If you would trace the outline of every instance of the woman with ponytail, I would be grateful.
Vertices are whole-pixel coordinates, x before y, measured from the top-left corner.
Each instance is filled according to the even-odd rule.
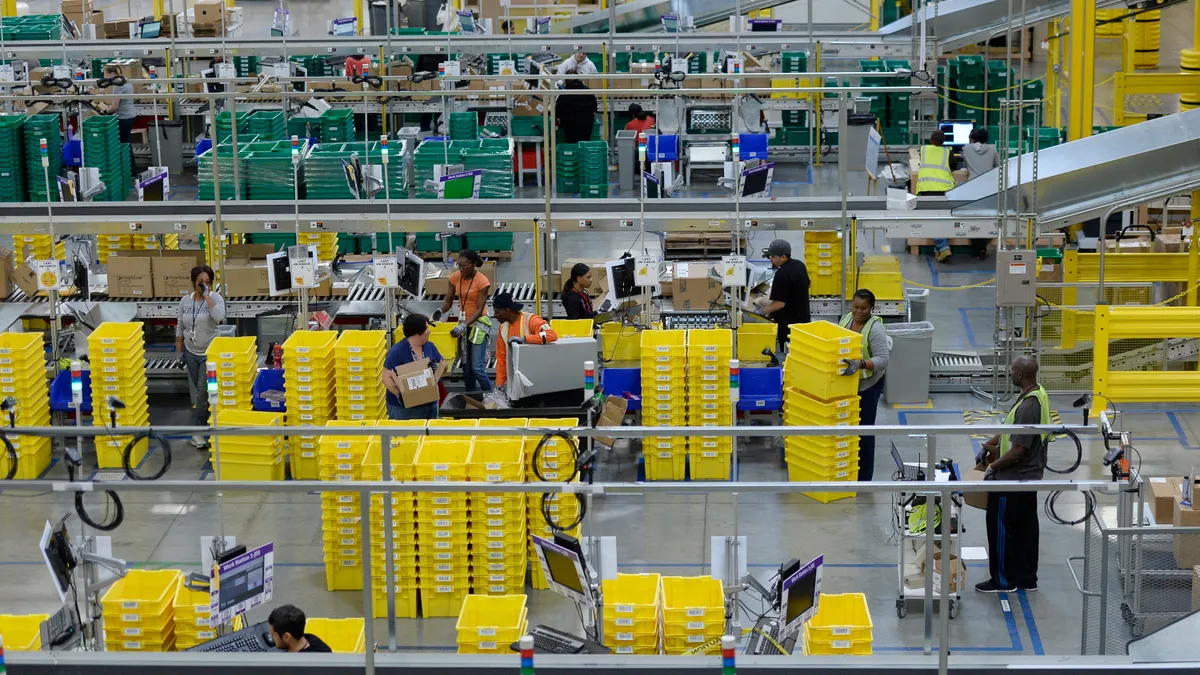
[[[593,307],[589,291],[592,285],[592,277],[590,267],[583,263],[577,263],[572,268],[569,277],[566,281],[560,298],[568,319],[588,319],[595,318],[597,314]]]

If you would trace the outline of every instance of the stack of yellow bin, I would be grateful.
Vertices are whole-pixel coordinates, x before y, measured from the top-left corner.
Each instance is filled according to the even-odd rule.
[[[387,354],[386,331],[344,331],[338,339],[335,347],[337,390],[337,416],[339,420],[375,420],[387,418],[385,390],[380,374]]]
[[[664,652],[669,655],[680,655],[703,645],[710,645],[702,653],[711,654],[720,654],[720,638],[725,634],[725,619],[724,596],[722,582],[710,576],[688,577],[663,576],[661,580],[662,586],[662,631]]]
[[[328,590],[362,590],[363,579],[362,572],[363,543],[361,521],[364,510],[358,493],[322,492],[323,549]],[[367,426],[362,422],[329,421],[326,425],[329,431],[318,439],[320,462],[318,476],[322,481],[347,482],[364,480],[366,458],[372,451],[379,453],[379,438],[370,436],[338,434],[337,428],[360,427]]]
[[[50,260],[51,239],[50,235],[24,235],[18,234],[13,236],[14,260],[18,264],[32,257],[37,260]],[[54,247],[55,259],[65,260],[65,241],[60,241]]]
[[[868,656],[872,654],[873,634],[873,624],[864,594],[850,593],[846,594],[820,594],[817,613],[804,625],[802,646],[803,656]]]
[[[544,432],[527,435],[525,441],[526,478],[531,482],[564,482],[571,479],[575,472],[571,465],[573,454],[567,441],[557,436],[549,437],[543,443]],[[555,531],[547,521],[542,508],[543,494],[531,493],[527,496],[528,533],[544,538],[552,538]],[[573,495],[564,497],[559,493],[549,493],[547,507],[557,525],[566,525],[576,521],[579,512],[578,501]],[[532,429],[553,430],[564,430],[575,428],[577,421],[571,418],[530,418],[527,426]],[[531,562],[531,584],[533,588],[543,590],[549,588],[530,538],[528,546],[528,558]],[[578,536],[579,525],[562,531],[571,536]],[[578,438],[572,437],[575,443],[579,443]]]
[[[441,553],[451,554],[451,559],[440,563],[436,571],[422,564],[419,586],[423,618],[457,616],[465,597],[469,594],[471,582],[470,555],[470,502],[467,492],[423,492],[417,494],[417,523],[421,538],[423,558],[427,548],[432,556]],[[428,437],[423,441],[414,461],[415,480],[420,481],[466,481],[473,440],[449,439]]]
[[[335,352],[336,334],[331,332],[302,330],[293,332],[283,346],[283,362],[286,398],[287,422],[288,426],[321,426],[335,418],[336,397]],[[317,440],[314,436],[294,436],[289,439],[289,451],[292,467],[292,478],[302,480],[318,479]]]
[[[196,591],[188,589],[184,584],[180,582],[173,602],[175,619],[176,649],[182,651],[216,638],[216,628],[210,625],[210,597],[208,591]]]
[[[660,654],[661,636],[662,590],[660,574],[618,574],[615,579],[607,579],[602,582],[603,608],[603,644],[618,654]]]
[[[726,329],[697,329],[688,331],[687,362],[687,374],[688,426],[732,426],[734,421],[734,406],[730,398],[730,383],[729,366],[733,356],[732,330]],[[688,456],[691,480],[730,480],[733,437],[693,437],[688,438]]]
[[[281,481],[285,479],[284,448],[283,436],[268,433],[263,435],[247,436],[222,435],[215,438],[210,448],[212,463],[218,480],[247,481]],[[219,410],[216,416],[217,425],[221,427],[261,427],[265,429],[282,426],[284,418],[282,413],[261,412],[240,410]]]
[[[130,250],[160,250],[159,241],[159,236],[152,234],[133,234],[128,236],[130,237]]]
[[[411,492],[393,492],[392,497],[393,569],[392,594],[395,599],[396,617],[418,618],[418,583],[420,564],[419,530],[416,522],[415,494]],[[374,545],[371,552],[375,618],[386,616],[387,589],[384,494],[373,494],[370,517]],[[414,480],[414,460],[423,440],[419,435],[391,436],[391,476],[393,482],[408,482]],[[383,482],[382,453],[371,452],[364,462],[363,480]],[[389,428],[424,429],[426,420],[382,420],[377,423],[382,434]],[[428,570],[437,571],[439,565],[451,563],[456,557],[452,552],[427,553],[424,565]]]
[[[132,242],[131,235],[125,234],[101,234],[97,236],[97,259],[100,264],[105,264],[110,256],[119,251],[132,249]]]
[[[257,349],[255,337],[232,337],[220,336],[212,340],[206,353],[207,360],[216,366],[217,383],[218,389],[216,406],[210,406],[210,421],[212,423],[216,409],[252,411],[252,390],[257,371]]]
[[[43,337],[41,333],[7,333],[0,334],[0,398],[13,397],[19,402],[11,422],[20,427],[50,426],[50,416]],[[16,436],[10,438],[17,455],[15,479],[28,480],[39,478],[49,466],[51,459],[51,441],[50,437]],[[11,469],[9,454],[0,452],[0,479],[7,477]],[[0,423],[8,426],[10,419],[6,413]]]
[[[301,232],[298,236],[298,245],[313,245],[317,247],[317,256],[319,260],[325,262],[332,261],[336,256],[338,249],[337,232]]]
[[[687,422],[687,402],[684,395],[687,372],[686,367],[687,347],[685,330],[648,330],[641,333],[642,422],[644,426],[685,426]],[[687,437],[655,436],[642,439],[646,480],[684,480],[686,471]]]
[[[471,509],[471,562],[474,594],[508,596],[524,589],[527,563],[527,521],[525,493],[480,493],[470,493]],[[471,482],[491,483],[502,482],[524,482],[526,476],[523,439],[519,437],[477,437],[468,469],[468,477]]]
[[[845,360],[861,358],[861,335],[828,322],[807,323],[790,326],[791,351],[785,363],[784,426],[840,426],[857,425],[859,421],[858,375],[842,375]],[[857,459],[858,437],[841,434],[832,429],[830,436],[792,436],[785,440],[789,480],[802,482],[853,481],[857,479]],[[854,496],[852,492],[805,493],[817,501],[826,502]]]
[[[811,281],[810,292],[812,296],[839,296],[842,292],[842,244],[841,233],[834,231],[806,231],[804,235],[804,260]]]
[[[337,619],[308,617],[306,621],[305,632],[315,635],[323,640],[330,648],[333,653],[353,653],[360,654],[365,653],[366,644],[365,639],[365,620],[361,618],[353,618]]]
[[[458,654],[511,654],[510,645],[526,634],[528,623],[527,596],[522,594],[490,596],[471,595],[463,602],[456,625]]]
[[[41,650],[40,625],[51,616],[47,614],[35,614],[33,615],[0,615],[0,635],[3,639],[3,649],[8,652],[32,652]]]
[[[93,407],[93,424],[109,427],[113,424],[114,411],[117,427],[146,426],[150,423],[145,370],[144,325],[140,322],[121,323],[115,322],[104,322],[87,338],[91,365],[91,384]],[[99,468],[121,468],[124,449],[133,440],[132,436],[113,435],[96,437],[98,464]],[[148,439],[143,439],[130,452],[130,465],[136,468],[148,452]],[[126,407],[113,411],[107,399],[114,395]]]
[[[130,651],[161,652],[174,651],[176,646],[174,600],[181,577],[179,570],[148,570],[134,569],[118,580],[105,592],[101,599],[106,651]]]

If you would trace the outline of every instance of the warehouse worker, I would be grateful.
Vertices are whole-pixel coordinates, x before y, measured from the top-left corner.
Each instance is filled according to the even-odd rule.
[[[547,321],[538,315],[523,312],[523,304],[514,301],[510,292],[504,292],[497,295],[492,302],[496,319],[501,322],[499,329],[499,337],[497,341],[497,363],[496,384],[502,388],[508,381],[507,364],[507,353],[509,344],[544,344],[556,342],[559,337]]]
[[[208,426],[209,408],[207,384],[207,351],[216,334],[217,326],[226,319],[226,308],[222,297],[210,289],[214,273],[210,266],[202,265],[191,268],[190,276],[194,291],[181,299],[178,312],[176,330],[176,351],[181,352],[188,377],[189,393],[192,407],[192,426]],[[197,449],[205,449],[208,445],[206,437],[199,435],[192,435],[191,444]]]
[[[114,100],[109,111],[116,116],[118,121],[118,134],[120,143],[131,144],[131,134],[137,118],[136,110],[133,98],[120,98]],[[104,77],[109,79],[125,77],[121,66],[109,63],[104,66]],[[112,93],[116,95],[130,95],[134,93],[133,85],[125,79],[121,85],[114,85]],[[133,159],[132,146],[130,144],[130,158]]]
[[[963,157],[968,173],[968,180],[972,180],[1000,166],[1000,156],[995,146],[989,143],[989,135],[986,127],[977,127],[972,130],[969,138],[970,142],[963,150]],[[988,239],[975,238],[971,240],[977,259],[984,260],[987,254]]]
[[[915,188],[916,195],[943,195],[955,186],[952,171],[957,167],[951,149],[944,146],[945,136],[941,130],[936,130],[931,134],[929,144],[920,147],[920,167]],[[947,261],[952,253],[947,239],[935,239],[935,256],[938,261]]]
[[[387,353],[382,374],[382,379],[387,391],[386,398],[388,417],[393,420],[434,419],[438,418],[438,405],[437,401],[409,408],[404,405],[399,385],[394,369],[400,366],[407,365],[423,358],[428,359],[431,367],[445,360],[434,344],[429,340],[431,332],[430,324],[428,318],[420,314],[409,314],[402,322],[402,331],[405,337],[390,348]]]
[[[560,298],[568,319],[593,319],[600,313],[608,310],[610,302],[606,299],[598,310],[594,309],[589,291],[593,283],[591,268],[584,263],[576,263],[572,268]]]
[[[884,388],[884,377],[890,358],[888,339],[881,319],[873,314],[876,298],[870,290],[860,289],[854,293],[850,311],[841,318],[839,325],[862,335],[862,359],[847,359],[844,376],[859,376],[860,424],[864,426],[873,426],[876,420],[879,401]],[[858,481],[872,481],[875,458],[875,436],[860,436]]]
[[[596,65],[588,58],[585,52],[581,51],[577,51],[576,53],[563,60],[557,68],[556,74],[563,77],[570,75],[587,75],[594,74],[598,72]]]
[[[789,335],[789,325],[796,323],[807,323],[811,320],[809,301],[810,281],[805,263],[791,257],[791,244],[784,240],[778,239],[773,241],[764,252],[776,270],[769,298],[761,303],[761,312],[768,316],[778,324],[777,337],[778,349],[780,353],[786,351]]]
[[[1019,589],[1030,591],[1037,590],[1039,542],[1038,497],[1037,492],[989,492],[986,513],[990,578],[976,585],[976,590],[985,593],[1013,592]],[[996,435],[983,444],[984,451],[977,460],[986,465],[984,480],[1026,481],[1043,479],[1049,434],[1031,433]],[[1010,378],[1021,393],[1005,419],[1005,424],[1051,424],[1050,409],[1046,390],[1037,382],[1038,364],[1032,356],[1019,356],[1011,363]],[[989,456],[996,456],[995,460],[988,463]]]
[[[306,625],[306,617],[303,611],[292,605],[283,605],[273,610],[268,617],[268,623],[273,641],[276,647],[282,651],[290,652],[319,653],[332,653],[332,649],[318,636],[304,632]]]
[[[464,386],[467,392],[487,392],[492,390],[492,384],[487,374],[487,350],[492,321],[485,313],[491,282],[477,268],[483,264],[483,259],[478,253],[470,249],[462,249],[456,264],[458,269],[448,277],[449,291],[440,309],[435,311],[432,319],[437,322],[444,313],[449,311],[455,298],[459,300],[460,308],[459,323],[451,332],[451,337],[462,339],[464,357],[463,368]]]
[[[565,89],[578,93],[564,94],[558,98],[555,109],[557,126],[562,130],[564,143],[572,144],[590,140],[593,134],[598,101],[595,96],[589,93],[589,89],[582,80],[572,79],[565,82]]]

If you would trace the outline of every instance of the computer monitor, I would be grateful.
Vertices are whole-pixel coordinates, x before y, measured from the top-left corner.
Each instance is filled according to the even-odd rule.
[[[140,36],[143,39],[155,39],[160,37],[161,33],[162,21],[147,21],[141,25]]]
[[[214,582],[210,585],[210,619],[213,625],[223,624],[252,608],[270,601],[273,595],[273,544],[269,543],[247,551],[238,557],[218,563]]]
[[[477,29],[475,18],[472,12],[463,10],[463,11],[456,11],[459,21],[461,33],[475,33]]]
[[[652,173],[648,172],[643,172],[643,196],[647,199],[655,199],[662,197],[661,184],[660,179]]]
[[[768,162],[755,167],[744,169],[741,173],[741,198],[769,198],[772,184],[774,162]]]
[[[425,274],[424,269],[425,261],[414,253],[406,249],[398,247],[396,253],[398,284],[402,290],[417,298],[423,298]]]
[[[803,565],[784,581],[780,605],[785,637],[796,633],[803,624],[817,612],[821,585],[821,572],[823,564],[823,556],[819,556],[813,560]]]
[[[438,199],[478,199],[479,195],[482,170],[475,170],[450,173],[439,178],[438,187]]]
[[[962,147],[966,145],[970,142],[970,134],[974,127],[974,122],[967,120],[945,120],[939,123],[939,128],[945,136],[945,141],[943,145],[953,147]]]
[[[614,300],[621,300],[632,297],[639,293],[635,283],[636,277],[636,262],[634,258],[628,257],[606,263],[607,271],[610,282],[610,287]]]
[[[290,263],[287,250],[266,255],[266,263],[268,278],[269,295],[274,296],[286,295],[292,291],[292,281],[290,271]]]
[[[680,24],[678,15],[672,14],[665,14],[661,16],[662,27],[665,33],[680,33]]]
[[[342,18],[337,18],[331,21],[329,33],[334,36],[353,36],[357,34],[357,17],[344,17]]]
[[[594,602],[585,571],[585,564],[580,552],[532,534],[533,542],[541,565],[546,574],[550,589],[588,607],[594,607]]]
[[[57,527],[46,521],[39,546],[55,587],[62,601],[66,603],[66,595],[71,586],[71,570],[75,568],[76,561],[70,549],[69,538],[64,521],[60,522]]]

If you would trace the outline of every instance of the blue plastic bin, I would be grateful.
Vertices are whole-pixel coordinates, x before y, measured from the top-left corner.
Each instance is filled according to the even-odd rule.
[[[627,411],[641,410],[641,385],[640,368],[604,368],[601,372],[601,390],[607,396],[616,396],[623,397],[627,394],[631,394],[637,397],[636,399],[627,399]]]
[[[51,384],[50,393],[50,406],[52,411],[57,412],[73,411],[71,404],[72,399],[71,392],[71,378],[69,369],[58,373]],[[85,370],[81,372],[82,392],[82,413],[91,414],[91,402],[90,371]]]
[[[252,388],[252,410],[263,412],[286,412],[286,406],[284,402],[267,400],[261,397],[263,392],[271,390],[285,390],[283,369],[260,369],[258,373]]]
[[[777,367],[751,368],[743,367],[740,372],[741,390],[737,409],[741,411],[780,411],[783,406],[782,394],[783,390],[783,377],[782,368]]]

